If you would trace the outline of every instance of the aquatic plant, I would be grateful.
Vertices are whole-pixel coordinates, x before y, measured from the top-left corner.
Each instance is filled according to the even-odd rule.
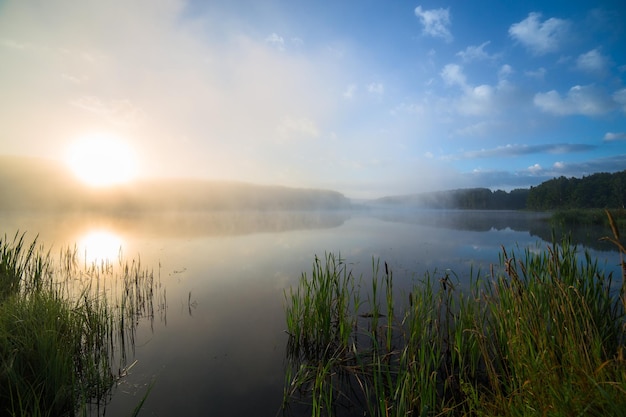
[[[470,286],[461,288],[455,275],[449,272],[427,274],[400,300],[393,300],[393,273],[386,263],[381,288],[377,261],[373,261],[371,286],[363,285],[364,278],[355,279],[342,259],[326,254],[325,264],[316,256],[312,276],[302,275],[298,288],[286,291],[286,314],[289,333],[284,407],[287,412],[294,403],[309,410],[313,416],[369,415],[374,416],[496,415],[507,416],[545,415],[619,415],[626,406],[625,297],[626,267],[622,258],[623,275],[621,288],[615,291],[612,273],[605,274],[587,252],[582,254],[567,238],[540,250],[524,249],[521,256],[502,248],[499,264],[484,275],[471,273]],[[616,244],[622,254],[626,253],[620,241],[617,227],[608,213],[614,236],[605,238]]]
[[[86,415],[90,409],[102,406],[115,383],[125,372],[127,365],[127,353],[133,349],[135,332],[140,318],[154,319],[156,313],[164,315],[166,307],[164,290],[151,272],[143,269],[139,262],[125,263],[121,260],[117,266],[107,261],[79,266],[75,249],[68,248],[60,251],[58,263],[53,262],[50,253],[37,246],[36,238],[29,247],[24,244],[24,234],[16,234],[12,242],[0,239],[0,415],[19,416],[39,416]]]

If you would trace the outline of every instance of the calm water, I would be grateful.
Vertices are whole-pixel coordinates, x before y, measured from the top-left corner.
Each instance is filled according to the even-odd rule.
[[[295,284],[303,271],[310,271],[314,256],[330,252],[340,253],[351,265],[354,272],[368,276],[374,257],[387,262],[394,272],[395,286],[401,291],[427,272],[453,270],[462,282],[468,280],[471,269],[487,271],[491,263],[497,263],[501,246],[521,252],[524,248],[539,249],[550,239],[551,229],[536,213],[461,211],[361,211],[334,213],[307,212],[283,213],[226,213],[171,215],[139,215],[111,218],[90,215],[0,214],[0,232],[12,236],[16,230],[26,231],[31,239],[36,235],[47,248],[59,249],[76,244],[80,253],[90,261],[106,257],[117,259],[120,248],[127,259],[140,257],[143,265],[158,274],[167,291],[167,320],[157,321],[152,330],[147,323],[140,325],[135,350],[136,364],[114,393],[106,412],[107,416],[128,416],[153,379],[156,383],[142,411],[141,416],[273,416],[280,412],[283,388],[283,369],[286,343],[283,289]],[[588,248],[602,266],[617,272],[618,254],[597,243],[597,237],[609,231],[587,228],[574,231],[574,241]]]

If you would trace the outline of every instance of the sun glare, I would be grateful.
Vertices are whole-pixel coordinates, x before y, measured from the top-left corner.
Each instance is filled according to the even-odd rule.
[[[76,176],[85,183],[94,187],[102,187],[125,183],[130,181],[134,178],[136,171],[136,162],[132,151],[128,145],[117,136],[101,134],[95,134],[80,138],[70,147],[67,157],[67,163]]]
[[[86,263],[105,261],[112,262],[119,258],[123,245],[123,239],[118,235],[106,229],[93,229],[83,234],[77,241],[78,249],[84,252]]]

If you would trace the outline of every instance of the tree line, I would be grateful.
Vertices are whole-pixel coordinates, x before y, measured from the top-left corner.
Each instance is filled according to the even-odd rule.
[[[532,186],[528,189],[514,189],[508,192],[501,190],[493,191],[487,188],[473,188],[421,193],[408,195],[384,197],[371,202],[372,205],[413,207],[433,209],[511,210],[531,209],[537,211],[597,208],[624,208],[626,201],[626,170],[614,173],[598,173],[580,178],[567,178],[563,176],[546,181],[537,186]]]
[[[517,189],[507,192],[500,190],[494,191],[484,188],[479,188],[451,191],[446,199],[438,200],[447,202],[444,208],[473,209],[513,209],[550,210],[601,208],[624,208],[626,203],[626,170],[613,173],[597,173],[579,178],[567,178],[563,176],[546,181],[537,186],[532,186],[528,189]]]
[[[502,190],[492,191],[487,188],[469,188],[443,191],[429,192],[417,194],[398,196],[392,196],[376,199],[371,202],[372,205],[393,206],[399,207],[403,206],[433,209],[464,209],[487,210],[517,210],[526,208],[526,202],[529,189],[517,189],[507,192]]]
[[[539,210],[586,208],[623,208],[626,201],[626,170],[614,173],[598,173],[580,178],[567,178],[563,176],[546,181],[537,186],[530,188],[526,205],[528,209]]]

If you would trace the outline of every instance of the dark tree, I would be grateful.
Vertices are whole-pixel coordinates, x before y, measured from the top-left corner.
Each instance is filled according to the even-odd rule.
[[[545,182],[530,189],[527,201],[527,208],[541,210],[580,208],[610,208],[623,207],[626,200],[626,170],[615,173],[598,173],[580,178],[567,178],[562,176]]]

